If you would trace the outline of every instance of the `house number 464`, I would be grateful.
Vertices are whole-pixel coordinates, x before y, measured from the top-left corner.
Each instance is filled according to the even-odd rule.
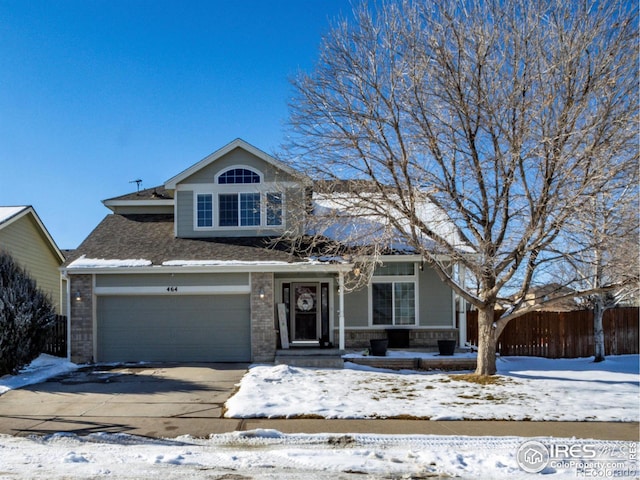
[[[178,287],[174,287],[176,286],[172,287],[167,287],[167,292],[176,292],[178,291]]]

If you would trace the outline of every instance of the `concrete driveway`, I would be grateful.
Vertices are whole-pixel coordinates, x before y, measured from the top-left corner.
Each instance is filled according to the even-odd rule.
[[[61,432],[84,434],[96,432],[125,433],[154,437],[174,437],[184,434],[206,437],[210,434],[234,430],[239,420],[221,419],[223,406],[247,370],[248,364],[212,364],[186,365],[170,365],[113,367],[96,367],[78,371],[41,383],[10,391],[0,397],[0,433],[15,435],[46,434]]]

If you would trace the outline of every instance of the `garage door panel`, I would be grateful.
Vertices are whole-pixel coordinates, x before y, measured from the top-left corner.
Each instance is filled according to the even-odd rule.
[[[217,295],[213,296],[113,296],[98,297],[98,361],[175,361],[179,362],[250,361],[250,314],[249,297],[245,295]]]

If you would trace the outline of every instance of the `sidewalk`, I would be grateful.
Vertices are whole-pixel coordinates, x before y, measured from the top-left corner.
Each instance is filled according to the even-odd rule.
[[[205,438],[212,434],[261,429],[271,429],[286,433],[339,433],[412,434],[452,436],[507,436],[581,438],[607,440],[640,441],[639,423],[593,422],[533,422],[511,421],[440,421],[389,419],[381,420],[275,419],[254,418],[242,419],[183,417],[162,418],[138,416],[126,417],[49,417],[12,417],[6,416],[0,419],[0,433],[19,436],[52,434],[58,432],[75,433],[81,435],[98,432],[123,433],[158,438],[173,438],[186,434],[196,437]]]

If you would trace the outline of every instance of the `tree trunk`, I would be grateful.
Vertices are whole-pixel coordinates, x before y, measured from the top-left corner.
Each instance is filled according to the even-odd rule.
[[[595,301],[593,312],[594,320],[594,362],[601,362],[605,360],[605,342],[603,324],[604,307],[600,298]]]
[[[496,372],[496,362],[497,332],[494,323],[494,309],[492,304],[490,307],[486,307],[478,311],[478,345],[477,366],[475,374],[483,376],[494,375]]]

